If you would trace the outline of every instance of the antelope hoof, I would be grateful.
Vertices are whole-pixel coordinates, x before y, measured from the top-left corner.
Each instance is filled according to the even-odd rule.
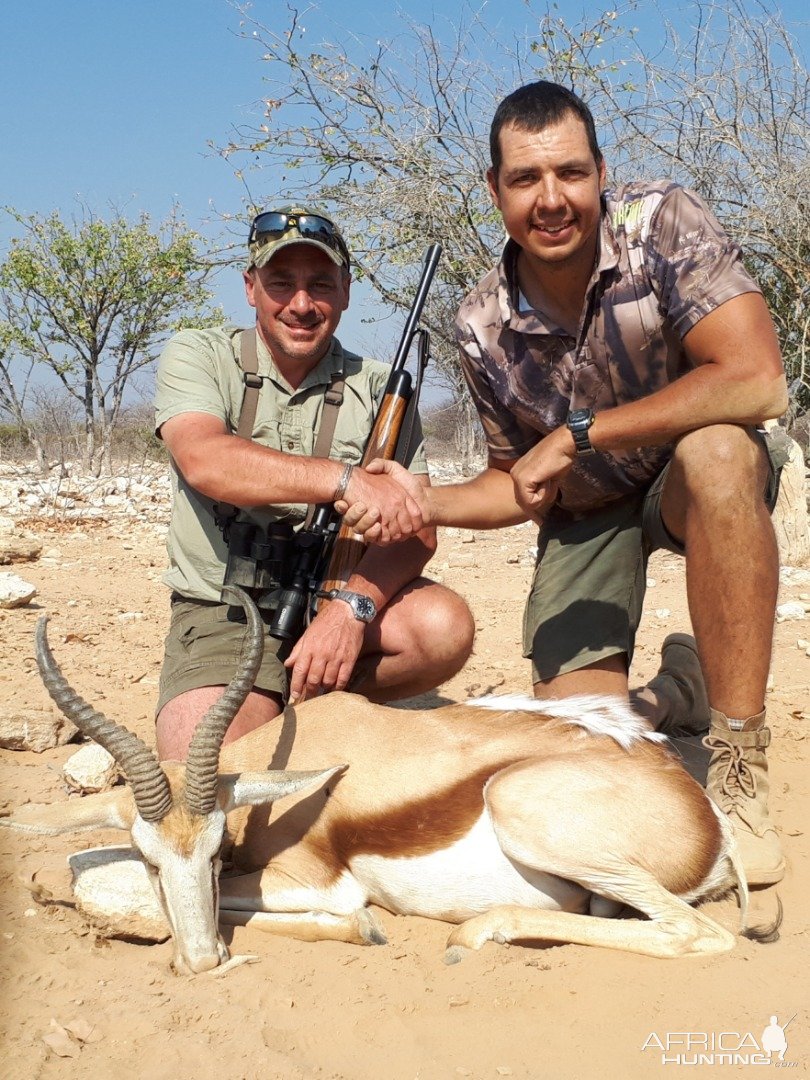
[[[358,927],[363,943],[369,945],[384,945],[388,944],[388,939],[376,920],[368,909],[362,908],[357,911],[357,917]]]
[[[450,966],[461,962],[470,950],[460,945],[455,945],[447,947],[443,958],[444,964]]]
[[[494,935],[499,932],[494,926],[488,913],[471,918],[454,928],[447,941],[447,951],[451,952],[459,948],[463,950],[462,955],[469,951],[478,951],[493,939]]]
[[[247,954],[249,955],[242,955],[232,956],[217,967],[212,969],[205,973],[210,976],[216,978],[221,977],[235,968],[248,964],[258,963],[261,958],[257,955]]]

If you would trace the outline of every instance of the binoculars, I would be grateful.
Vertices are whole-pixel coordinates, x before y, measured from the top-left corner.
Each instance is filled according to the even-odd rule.
[[[247,591],[263,614],[270,635],[281,640],[296,640],[302,633],[310,601],[319,585],[324,561],[338,528],[329,506],[318,507],[308,528],[295,533],[289,524],[273,523],[265,530],[249,522],[234,521],[229,525],[228,554],[224,585],[238,585]]]

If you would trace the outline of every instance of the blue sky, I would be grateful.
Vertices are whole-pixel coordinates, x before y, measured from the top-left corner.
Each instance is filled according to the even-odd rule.
[[[111,205],[130,210],[133,216],[146,209],[159,221],[177,201],[190,225],[216,236],[217,213],[239,213],[244,192],[231,167],[210,151],[207,142],[224,143],[231,128],[257,115],[255,104],[261,93],[262,63],[255,47],[240,38],[240,13],[225,0],[5,0],[0,17],[0,204],[10,204],[24,212],[47,212],[57,207],[68,216],[75,208],[77,195],[102,216]],[[346,32],[386,38],[401,27],[391,6],[368,0],[324,0],[304,18],[312,41]],[[531,20],[523,0],[502,0],[488,8],[488,22],[498,18],[505,34],[521,33]],[[234,269],[221,275],[216,294],[229,316],[246,321],[239,275]],[[408,0],[409,17],[426,22],[457,18],[462,5],[444,0]],[[804,10],[806,0],[786,0],[779,9],[810,55],[810,17]],[[286,26],[286,5],[277,0],[255,0],[252,13],[263,23]],[[559,13],[574,22],[586,5],[559,0]],[[368,333],[356,324],[351,311],[343,328],[345,343],[358,347],[351,333]],[[633,18],[646,35],[654,35],[655,20],[648,15]],[[681,6],[673,0],[663,0],[662,9],[674,16]],[[8,222],[0,219],[0,252],[9,234]]]

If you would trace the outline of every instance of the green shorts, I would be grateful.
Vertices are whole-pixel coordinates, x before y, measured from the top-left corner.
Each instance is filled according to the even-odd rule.
[[[246,634],[246,619],[241,608],[218,603],[190,600],[176,595],[172,596],[170,625],[165,641],[164,663],[161,672],[156,715],[171,700],[184,692],[206,686],[228,685],[237,668]],[[255,688],[278,694],[285,700],[288,690],[288,681],[283,662],[289,654],[293,643],[280,641],[266,633],[263,659],[260,671],[255,682]]]
[[[591,512],[576,515],[560,509],[552,510],[539,531],[536,567],[524,614],[523,631],[523,655],[532,660],[532,681],[537,682],[591,665],[598,660],[624,653],[631,660],[645,596],[648,558],[652,551],[662,549],[683,555],[683,547],[666,529],[661,516],[661,498],[669,466],[667,464],[645,494],[623,498]],[[768,453],[770,472],[764,498],[771,511],[776,503],[781,468],[785,461],[783,443],[758,432]]]

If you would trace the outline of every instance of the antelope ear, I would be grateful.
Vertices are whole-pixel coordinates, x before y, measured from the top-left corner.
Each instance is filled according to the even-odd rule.
[[[55,804],[26,804],[16,809],[8,816],[0,817],[0,826],[43,835],[58,835],[66,833],[87,831],[103,828],[111,828],[129,831],[135,818],[134,798],[129,787],[120,787],[109,791]]]
[[[327,770],[305,771],[286,771],[244,772],[239,774],[221,775],[218,781],[218,799],[221,809],[226,813],[243,806],[252,805],[263,805],[294,794],[306,789],[320,786],[347,769],[348,765],[340,765]]]

